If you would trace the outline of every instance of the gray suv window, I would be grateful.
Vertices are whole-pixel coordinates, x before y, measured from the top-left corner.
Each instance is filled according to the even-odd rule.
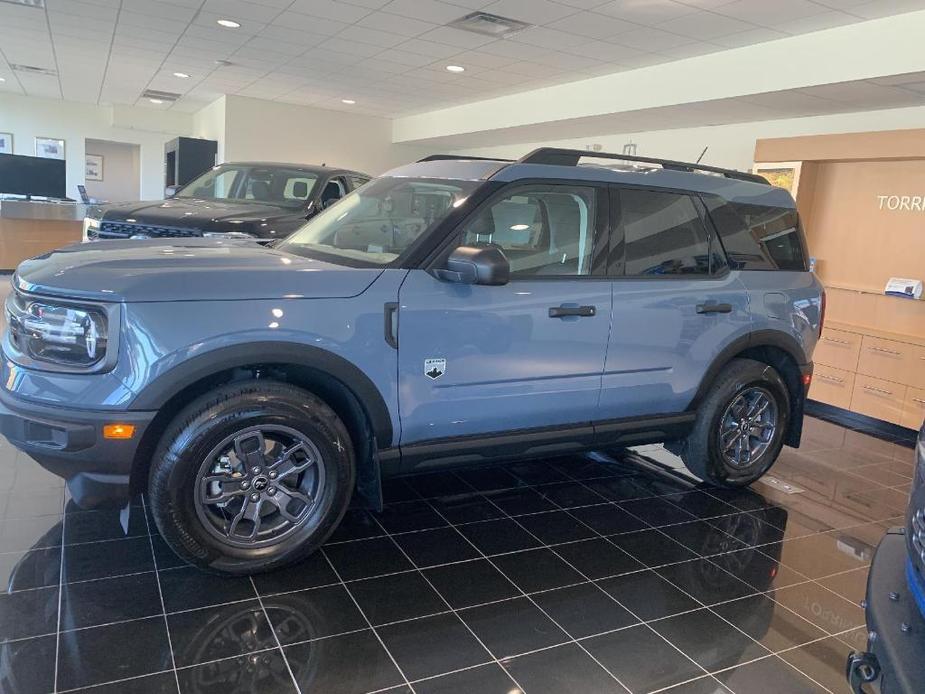
[[[710,235],[691,195],[629,188],[619,190],[619,202],[617,208],[619,227],[623,233],[625,276],[637,276],[709,275],[711,271],[711,252]],[[714,259],[712,270],[716,270],[717,263]]]
[[[501,248],[510,262],[512,278],[548,276],[581,276],[590,274],[596,215],[595,206],[595,189],[589,187],[555,186],[544,185],[533,188],[522,188],[491,203],[466,224],[461,245],[474,246],[491,244]]]
[[[731,264],[735,269],[750,270],[780,270],[803,271],[807,269],[805,255],[801,239],[799,218],[796,210],[735,202],[730,202],[714,196],[706,196],[704,200],[721,239]]]

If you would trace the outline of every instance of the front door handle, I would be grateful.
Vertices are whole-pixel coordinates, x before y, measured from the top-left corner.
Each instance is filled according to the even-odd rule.
[[[697,314],[708,314],[723,313],[727,314],[732,312],[733,308],[732,304],[726,303],[706,303],[697,305],[696,310]]]
[[[575,316],[580,317],[592,317],[596,315],[596,306],[579,306],[575,307],[563,306],[549,307],[548,314],[550,318],[562,318]]]

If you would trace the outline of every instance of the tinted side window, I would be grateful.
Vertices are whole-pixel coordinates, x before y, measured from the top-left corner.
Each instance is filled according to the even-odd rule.
[[[797,212],[791,209],[727,201],[712,197],[705,200],[732,267],[745,270],[780,270],[803,271],[807,269],[801,237],[801,230]]]
[[[353,189],[358,188],[368,182],[370,179],[364,177],[354,176],[348,176],[349,180]]]
[[[711,252],[710,235],[693,200],[689,195],[668,192],[628,189],[620,189],[617,215],[623,232],[625,276],[691,275],[708,275],[711,271]],[[719,259],[713,259],[713,270],[717,269]]]
[[[589,275],[596,217],[595,206],[595,192],[594,188],[563,186],[544,186],[532,190],[526,188],[495,201],[466,224],[461,245],[474,246],[491,244],[500,247],[510,261],[512,277]]]

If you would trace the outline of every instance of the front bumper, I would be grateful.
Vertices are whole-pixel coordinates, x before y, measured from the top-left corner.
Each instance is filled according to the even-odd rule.
[[[918,577],[911,574],[904,529],[890,529],[879,545],[869,571],[866,601],[866,621],[869,634],[867,653],[852,653],[848,662],[848,677],[855,692],[864,692],[863,683],[879,679],[880,694],[911,694],[922,691],[922,684],[925,680],[925,619],[918,608],[913,590],[921,590]]]
[[[66,480],[73,500],[83,508],[124,505],[130,498],[130,477],[140,443],[156,412],[102,411],[69,409],[39,405],[13,396],[0,388],[0,432],[17,448],[30,456],[43,467]],[[102,426],[109,423],[135,424],[135,434],[130,440],[110,440],[102,437]]]

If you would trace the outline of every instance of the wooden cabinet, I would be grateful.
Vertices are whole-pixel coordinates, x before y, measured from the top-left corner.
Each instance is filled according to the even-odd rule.
[[[902,425],[909,428],[918,429],[925,420],[925,389],[910,387],[907,390],[904,407]]]
[[[853,372],[820,364],[815,366],[813,378],[809,396],[812,399],[846,409],[850,408],[855,376]]]
[[[851,400],[851,410],[874,418],[897,424],[902,424],[904,411],[907,386],[863,375],[857,374]]]
[[[913,429],[918,429],[925,418],[925,338],[888,333],[849,324],[837,323],[826,327],[813,355],[815,371],[809,395],[811,399]]]
[[[834,368],[852,372],[856,372],[861,348],[862,336],[858,334],[834,329],[825,329],[821,339],[817,345],[814,357],[814,361]]]
[[[858,373],[887,381],[903,383],[910,374],[912,370],[914,346],[891,340],[865,335],[862,339],[861,351],[857,368]]]

